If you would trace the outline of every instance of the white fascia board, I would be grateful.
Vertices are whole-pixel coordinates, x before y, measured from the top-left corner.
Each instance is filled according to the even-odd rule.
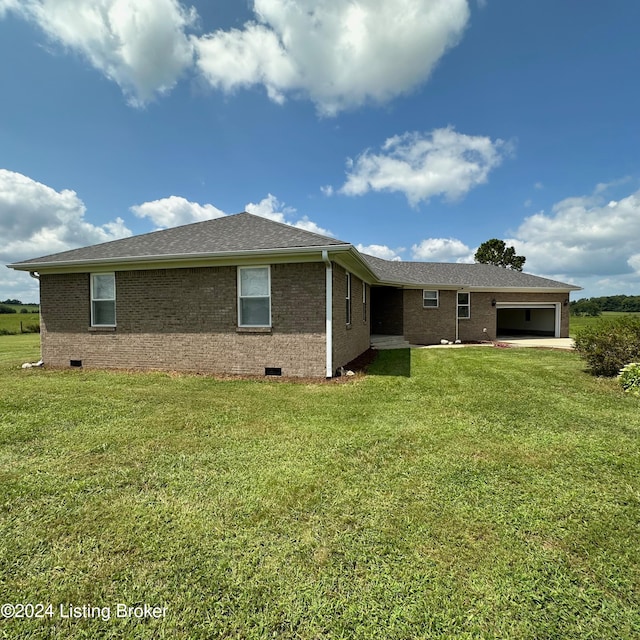
[[[351,246],[353,251],[342,253],[338,256],[334,256],[335,262],[348,271],[355,275],[364,282],[370,285],[382,284],[370,267],[362,258],[360,254],[355,248]]]
[[[431,290],[435,289],[444,290],[456,290],[474,292],[499,293],[567,293],[582,290],[582,287],[565,287],[561,288],[541,287],[484,287],[463,285],[441,284],[429,283],[431,284],[408,284],[394,283],[391,285],[408,289],[426,289]]]
[[[332,253],[349,251],[353,245],[332,245],[324,247],[320,246],[265,250],[264,249],[235,252],[196,254],[181,254],[152,256],[103,258],[91,260],[80,260],[21,263],[14,263],[6,266],[15,270],[48,273],[64,273],[106,269],[112,271],[177,268],[204,266],[225,266],[241,264],[307,262],[322,262],[322,251]]]

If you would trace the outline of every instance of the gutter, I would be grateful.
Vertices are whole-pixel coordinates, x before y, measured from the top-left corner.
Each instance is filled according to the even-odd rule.
[[[448,282],[448,283],[427,283],[400,281],[384,280],[377,280],[376,285],[395,287],[405,289],[434,289],[454,291],[458,291],[462,287],[470,292],[480,293],[485,292],[526,293],[565,293],[573,291],[579,291],[584,288],[574,285],[568,284],[564,287],[539,286],[541,287],[530,286],[472,285]]]
[[[349,251],[353,245],[327,245],[329,246],[298,247],[271,249],[262,249],[209,253],[191,253],[138,256],[67,260],[43,262],[35,262],[13,263],[6,266],[15,270],[30,271],[36,271],[42,269],[54,269],[70,267],[79,267],[123,265],[151,263],[167,263],[187,261],[222,260],[246,257],[279,255],[283,256],[311,254],[321,251],[324,253],[329,251],[334,252]]]
[[[333,273],[331,260],[329,259],[327,250],[322,250],[322,259],[326,266],[326,279],[325,286],[326,300],[325,305],[326,309],[325,318],[326,348],[326,378],[331,378],[333,375],[332,352],[332,301],[333,303],[332,287]]]

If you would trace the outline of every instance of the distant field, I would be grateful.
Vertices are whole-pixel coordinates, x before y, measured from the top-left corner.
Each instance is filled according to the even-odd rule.
[[[591,326],[598,323],[603,319],[608,319],[628,315],[639,315],[635,313],[625,312],[603,312],[600,317],[591,317],[583,316],[581,317],[571,316],[570,321],[570,336],[574,338],[576,331],[577,331],[584,327]]]
[[[16,309],[16,313],[4,314],[0,314],[0,335],[7,333],[14,334],[25,332],[29,333],[28,328],[39,324],[39,309],[38,305],[7,305],[3,304],[2,306],[9,307]],[[21,312],[24,308],[28,313]]]

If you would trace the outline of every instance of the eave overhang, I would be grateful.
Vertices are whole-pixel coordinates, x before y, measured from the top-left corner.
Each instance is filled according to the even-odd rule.
[[[109,271],[142,270],[176,268],[188,268],[210,266],[225,266],[241,264],[308,262],[322,261],[322,252],[327,251],[330,256],[347,253],[353,249],[352,245],[329,245],[323,246],[251,250],[196,254],[182,254],[147,256],[117,257],[61,261],[16,263],[6,265],[15,270],[48,274],[85,272],[90,271]]]
[[[426,289],[455,290],[475,292],[554,293],[566,293],[583,290],[581,287],[570,285],[563,287],[539,287],[486,285],[482,286],[474,285],[431,282],[412,282],[396,280],[380,279],[354,246],[350,244],[233,251],[213,253],[134,256],[71,260],[63,261],[20,262],[5,265],[15,270],[34,273],[47,274],[111,271],[119,271],[240,265],[317,262],[323,261],[323,252],[326,252],[329,258],[370,285],[385,286],[406,289]]]
[[[444,283],[409,283],[400,281],[378,280],[374,284],[381,286],[386,286],[405,289],[434,290],[432,289],[458,291],[481,292],[493,292],[497,291],[519,293],[568,293],[574,291],[581,291],[582,287],[570,285],[563,287],[549,287],[503,286],[497,285],[489,286]]]

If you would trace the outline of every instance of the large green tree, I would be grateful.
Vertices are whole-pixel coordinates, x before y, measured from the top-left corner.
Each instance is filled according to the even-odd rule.
[[[523,256],[516,255],[514,246],[507,247],[504,241],[495,238],[482,243],[477,250],[474,256],[474,260],[478,263],[490,264],[507,268],[518,271],[522,271],[526,258]]]

